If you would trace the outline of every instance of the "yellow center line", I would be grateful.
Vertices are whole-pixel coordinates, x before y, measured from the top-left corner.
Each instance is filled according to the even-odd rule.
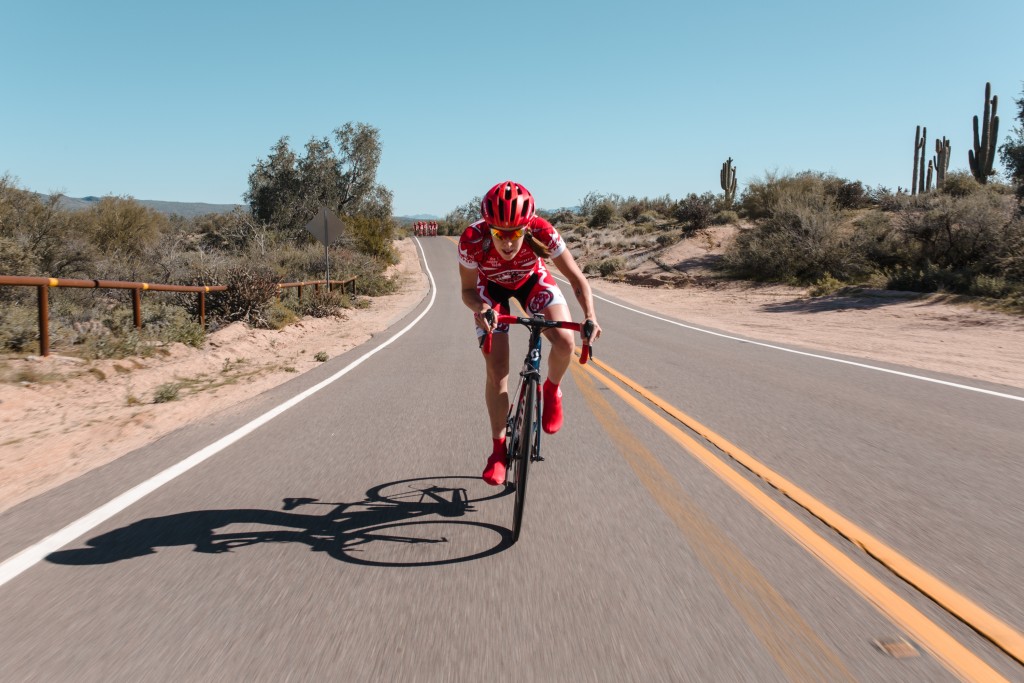
[[[795,516],[687,434],[622,388],[603,373],[588,365],[585,369],[640,414],[657,426],[807,550],[896,624],[902,628],[950,671],[967,681],[990,682],[1006,680],[987,664],[902,598],[802,522]]]
[[[695,555],[788,678],[793,681],[828,681],[837,683],[855,680],[838,656],[829,648],[800,615],[689,497],[680,484],[630,430],[584,370],[573,362],[571,372],[593,413],[641,482],[666,514],[684,535]]]
[[[989,640],[1017,662],[1024,665],[1024,636],[1017,630],[869,533],[710,429],[604,363],[594,360],[597,365],[641,396],[693,431],[706,439],[730,457],[884,565],[897,575]]]

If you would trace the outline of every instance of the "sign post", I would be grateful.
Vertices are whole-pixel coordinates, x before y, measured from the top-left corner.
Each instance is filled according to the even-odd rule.
[[[330,292],[329,245],[341,237],[344,231],[344,224],[330,211],[325,207],[321,207],[320,211],[304,228],[325,245],[325,250],[327,290]]]

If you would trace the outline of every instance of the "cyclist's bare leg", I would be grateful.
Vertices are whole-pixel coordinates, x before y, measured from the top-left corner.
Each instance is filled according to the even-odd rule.
[[[551,349],[548,356],[548,379],[554,384],[560,384],[561,380],[568,368],[575,345],[574,335],[572,331],[564,329],[552,328],[544,330],[543,334],[551,344]],[[543,314],[547,320],[567,321],[571,320],[569,308],[566,304],[554,304],[544,309]]]
[[[486,365],[486,376],[485,396],[493,439],[500,439],[505,433],[506,421],[509,408],[508,383],[509,375],[509,349],[508,334],[493,334],[490,354],[484,354]]]

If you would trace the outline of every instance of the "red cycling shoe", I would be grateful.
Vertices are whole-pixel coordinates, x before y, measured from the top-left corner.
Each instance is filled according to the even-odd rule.
[[[560,429],[563,423],[563,414],[561,402],[562,393],[559,385],[552,384],[550,380],[546,380],[543,386],[542,411],[542,426],[545,432],[549,434],[554,434]]]
[[[505,483],[506,469],[506,458],[505,454],[495,453],[488,458],[486,469],[482,472],[482,477],[485,482],[493,486],[499,486]]]

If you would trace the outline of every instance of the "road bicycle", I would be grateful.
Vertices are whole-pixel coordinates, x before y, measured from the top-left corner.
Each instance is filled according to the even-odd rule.
[[[517,542],[520,534],[526,494],[528,473],[531,462],[544,460],[540,452],[541,423],[541,405],[540,396],[541,332],[548,328],[562,328],[580,332],[588,339],[593,332],[593,324],[589,321],[583,324],[566,321],[547,321],[542,314],[536,314],[532,317],[523,317],[508,315],[496,315],[494,325],[511,324],[521,324],[530,329],[529,347],[520,374],[520,383],[516,393],[516,400],[510,404],[506,427],[506,442],[508,457],[505,487],[515,492],[512,533],[512,543]],[[592,355],[591,346],[584,343],[579,362],[584,365]],[[490,353],[491,333],[484,336],[483,353]]]

